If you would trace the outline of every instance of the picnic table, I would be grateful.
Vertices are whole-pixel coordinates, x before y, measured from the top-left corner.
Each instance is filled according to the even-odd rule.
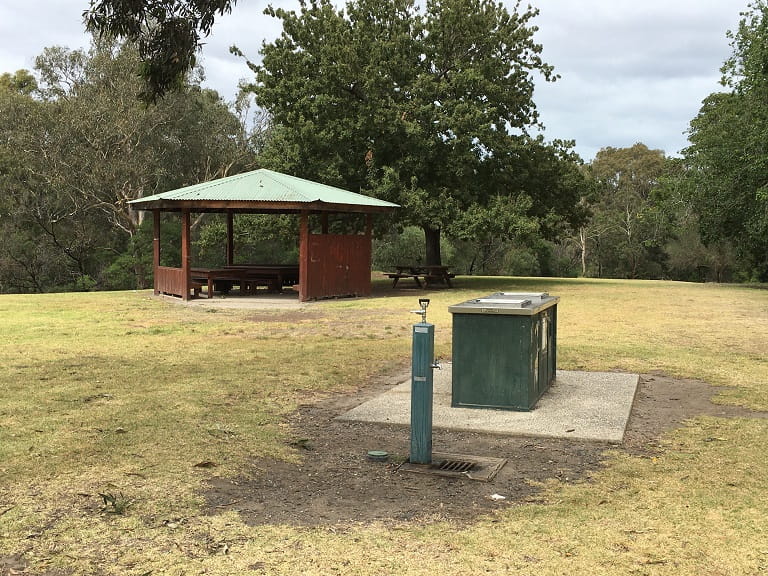
[[[289,286],[298,282],[299,267],[295,265],[230,265],[219,268],[191,268],[191,280],[202,285],[207,285],[207,298],[213,298],[214,291],[218,289],[226,294],[234,284],[238,285],[242,293],[253,293],[258,286],[265,286],[269,291],[280,292],[283,286]]]
[[[444,286],[452,288],[451,279],[455,277],[455,274],[451,273],[448,266],[436,265],[399,265],[395,266],[396,272],[386,273],[384,275],[393,280],[392,288],[396,287],[400,279],[407,278],[412,278],[419,288],[425,287]]]

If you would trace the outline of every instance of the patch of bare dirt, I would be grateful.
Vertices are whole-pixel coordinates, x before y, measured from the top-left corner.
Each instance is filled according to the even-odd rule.
[[[433,430],[433,451],[508,459],[508,462],[491,482],[408,473],[398,470],[398,464],[407,458],[409,450],[409,429],[402,426],[335,421],[336,416],[382,390],[384,384],[373,385],[361,395],[337,397],[302,407],[292,418],[294,433],[292,444],[300,454],[300,464],[271,460],[254,461],[250,477],[235,480],[213,479],[205,495],[210,513],[235,509],[250,525],[283,524],[306,526],[444,519],[461,522],[517,503],[536,500],[539,484],[553,478],[563,482],[583,481],[599,467],[607,449],[620,449],[636,454],[647,454],[656,449],[655,442],[664,431],[680,426],[684,420],[701,415],[725,417],[763,417],[767,415],[735,407],[715,405],[711,401],[718,389],[703,382],[673,379],[659,375],[644,375],[641,379],[623,444],[619,445],[574,440],[502,436],[459,431]],[[368,450],[386,450],[390,455],[389,462],[372,462],[367,457]]]
[[[323,313],[315,311],[297,310],[286,310],[288,311],[279,310],[274,313],[257,313],[248,317],[248,320],[256,323],[275,322],[294,324],[312,320],[316,320],[324,317]]]
[[[27,563],[24,558],[18,555],[12,555],[14,556],[0,557],[0,575],[4,576],[16,574],[21,574],[27,569]]]
[[[0,576],[20,576],[28,573],[28,562],[20,555],[11,555],[13,556],[0,557]],[[37,573],[43,576],[65,576],[64,572],[56,570],[47,570],[42,573]]]

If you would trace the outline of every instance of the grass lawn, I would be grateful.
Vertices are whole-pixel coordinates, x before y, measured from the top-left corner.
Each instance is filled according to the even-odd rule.
[[[400,522],[303,528],[283,525],[247,526],[235,512],[205,515],[201,489],[212,476],[238,477],[248,473],[250,462],[261,457],[300,460],[300,450],[290,446],[291,416],[298,403],[333,395],[352,394],[371,378],[402,372],[409,363],[411,314],[420,291],[391,291],[379,283],[377,298],[318,302],[298,310],[249,310],[185,307],[152,298],[149,292],[0,296],[0,574],[230,575],[235,574],[600,574],[739,575],[768,573],[768,418],[698,418],[661,438],[661,451],[650,457],[607,452],[604,468],[578,484],[548,483],[538,502],[518,505],[468,524]],[[451,317],[448,305],[497,290],[547,291],[559,297],[558,368],[572,370],[650,372],[701,380],[724,387],[715,401],[768,412],[768,289],[664,282],[487,278],[458,278],[456,290],[432,292],[428,319],[437,326],[436,355],[450,358]]]

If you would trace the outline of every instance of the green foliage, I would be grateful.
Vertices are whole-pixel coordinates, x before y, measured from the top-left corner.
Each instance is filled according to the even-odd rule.
[[[583,198],[583,203],[592,213],[589,221],[579,228],[574,242],[582,252],[583,263],[582,274],[603,277],[644,278],[661,278],[664,274],[664,246],[672,233],[672,217],[667,210],[668,206],[657,198],[657,190],[670,165],[662,150],[651,150],[640,142],[629,148],[605,148],[599,151],[588,169],[590,177],[594,179],[594,187],[591,195]]]
[[[252,158],[243,125],[215,93],[189,81],[181,92],[170,95],[156,106],[147,107],[133,97],[141,84],[132,71],[139,59],[134,47],[105,41],[95,43],[89,51],[48,48],[35,60],[39,79],[33,92],[0,89],[0,233],[16,241],[0,245],[0,291],[37,291],[148,286],[151,278],[147,240],[132,241],[142,228],[144,214],[130,209],[128,201],[156,192],[206,180],[250,167]],[[17,72],[14,78],[27,87],[26,76]],[[133,269],[134,281],[128,285],[128,270]]]
[[[294,264],[298,262],[298,218],[290,215],[243,215],[237,217],[235,221],[235,254],[236,262],[248,263],[257,262],[276,264]]]
[[[411,226],[403,229],[399,234],[397,230],[392,230],[387,234],[374,240],[373,249],[373,268],[377,270],[393,270],[395,266],[406,264],[425,264],[424,235],[423,230],[417,227]]]
[[[411,0],[352,0],[340,11],[328,0],[302,3],[298,12],[268,7],[267,12],[282,21],[283,31],[276,41],[263,45],[261,65],[251,64],[257,76],[251,88],[259,105],[268,110],[277,126],[260,157],[265,166],[400,203],[402,224],[421,227],[425,232],[425,259],[432,264],[440,260],[440,233],[464,237],[481,221],[492,222],[501,205],[511,209],[495,229],[509,237],[554,215],[569,218],[579,194],[574,191],[575,173],[565,168],[576,161],[564,143],[547,145],[526,135],[529,128],[539,124],[533,99],[534,73],[554,81],[553,69],[540,58],[542,47],[533,40],[535,9],[508,11],[504,5],[488,0],[450,0],[419,5]],[[518,209],[529,199],[527,213]]]
[[[298,221],[295,216],[281,215],[237,214],[233,221],[235,263],[294,264],[298,262]],[[197,265],[211,267],[226,265],[226,243],[227,239],[226,222],[224,215],[207,214],[201,216],[192,234],[192,242],[193,260]]]
[[[667,258],[667,269],[670,277],[678,280],[699,282],[710,281],[719,282],[742,281],[746,279],[736,276],[736,256],[733,247],[727,243],[712,243],[708,246],[703,243],[699,234],[699,226],[697,220],[693,220],[687,225],[677,230],[675,235],[666,246]]]
[[[161,213],[160,232],[160,266],[181,267],[181,216],[177,213]]]
[[[527,244],[520,244],[512,241],[495,238],[483,245],[473,240],[455,240],[450,238],[441,243],[441,259],[453,272],[464,275],[565,276],[574,275],[573,271],[560,261],[554,251],[556,246],[548,241],[537,239]],[[374,241],[373,266],[375,270],[393,270],[396,265],[413,264],[423,264],[426,260],[424,241],[424,232],[421,228],[410,226],[399,232],[394,228]]]
[[[534,219],[526,216],[531,207],[532,201],[528,196],[522,195],[516,198],[500,195],[490,198],[486,206],[473,205],[459,215],[451,227],[453,234],[460,239],[467,240],[471,239],[479,243],[487,243],[496,238],[526,238],[538,232],[538,222]]]
[[[29,96],[38,89],[36,78],[27,70],[21,69],[12,74],[7,72],[0,75],[0,90],[4,90],[28,96]]]
[[[700,234],[700,216],[691,200],[694,183],[689,167],[683,159],[666,158],[660,150],[650,150],[644,145],[639,143],[630,148],[618,149],[610,148],[602,149],[585,171],[590,180],[581,201],[582,208],[590,212],[589,218],[558,245],[551,245],[550,257],[539,257],[539,262],[549,262],[549,273],[559,276],[573,275],[610,277],[665,278],[689,281],[715,281],[720,282],[746,279],[738,268],[733,245],[727,241],[711,241],[704,243]]]
[[[125,497],[122,493],[115,494],[107,492],[108,493],[99,493],[99,495],[102,499],[104,505],[103,510],[104,512],[120,515],[124,515],[132,503],[132,502]]]
[[[126,39],[137,44],[140,61],[135,64],[135,68],[144,79],[145,85],[140,95],[146,102],[155,102],[169,91],[184,89],[187,75],[196,64],[196,53],[201,47],[201,39],[211,32],[216,17],[230,12],[236,0],[183,0],[127,2],[120,0],[90,0],[90,7],[83,15],[87,28],[102,37],[114,37]]]
[[[393,270],[396,265],[418,264],[417,265],[426,263],[426,259],[424,235],[424,230],[415,226],[408,226],[401,230],[394,228],[374,239],[372,260],[374,270]],[[441,258],[444,263],[457,269],[464,269],[454,242],[450,241],[441,243]]]
[[[125,250],[117,255],[104,270],[100,279],[99,287],[108,290],[121,290],[151,287],[153,278],[153,228],[151,220],[145,219],[140,225],[139,229],[130,238]],[[161,238],[171,237],[170,227],[168,221],[161,221]],[[178,245],[175,250],[176,258],[180,259]],[[173,233],[178,233],[178,226],[174,226]],[[167,245],[164,251],[168,251]]]
[[[537,256],[531,249],[525,248],[511,248],[504,256],[502,265],[503,269],[502,274],[508,276],[541,276],[541,268]]]
[[[215,217],[218,215],[210,214],[205,216],[203,221],[193,230],[192,237],[192,248],[194,255],[193,259],[196,264],[203,267],[219,267],[226,264],[226,252],[227,234],[226,223],[223,218]]]
[[[106,290],[122,290],[131,289],[136,287],[136,277],[135,268],[137,261],[132,252],[127,252],[120,255],[109,264],[104,270],[100,287]],[[152,270],[151,251],[146,251],[142,258],[145,269]],[[148,279],[145,276],[145,281],[151,279],[151,275]]]
[[[698,214],[702,238],[707,243],[732,243],[743,267],[754,280],[768,281],[768,199],[765,174],[768,170],[768,62],[768,4],[763,0],[755,0],[742,15],[738,30],[730,35],[733,53],[723,66],[723,85],[731,90],[726,93],[714,93],[705,99],[697,117],[690,124],[690,146],[685,152],[690,199]]]

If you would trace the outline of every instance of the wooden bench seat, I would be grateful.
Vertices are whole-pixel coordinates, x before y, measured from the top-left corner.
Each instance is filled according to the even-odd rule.
[[[420,289],[422,286],[419,274],[405,273],[385,273],[384,275],[389,278],[393,280],[392,288],[396,287],[399,280],[403,278],[412,278]]]
[[[239,286],[242,293],[255,293],[258,287],[265,287],[271,292],[280,292],[286,283],[294,283],[298,278],[298,268],[293,266],[233,266],[213,269],[193,268],[191,272],[191,280],[207,286],[207,298],[212,298],[215,291],[227,294],[235,284]]]

